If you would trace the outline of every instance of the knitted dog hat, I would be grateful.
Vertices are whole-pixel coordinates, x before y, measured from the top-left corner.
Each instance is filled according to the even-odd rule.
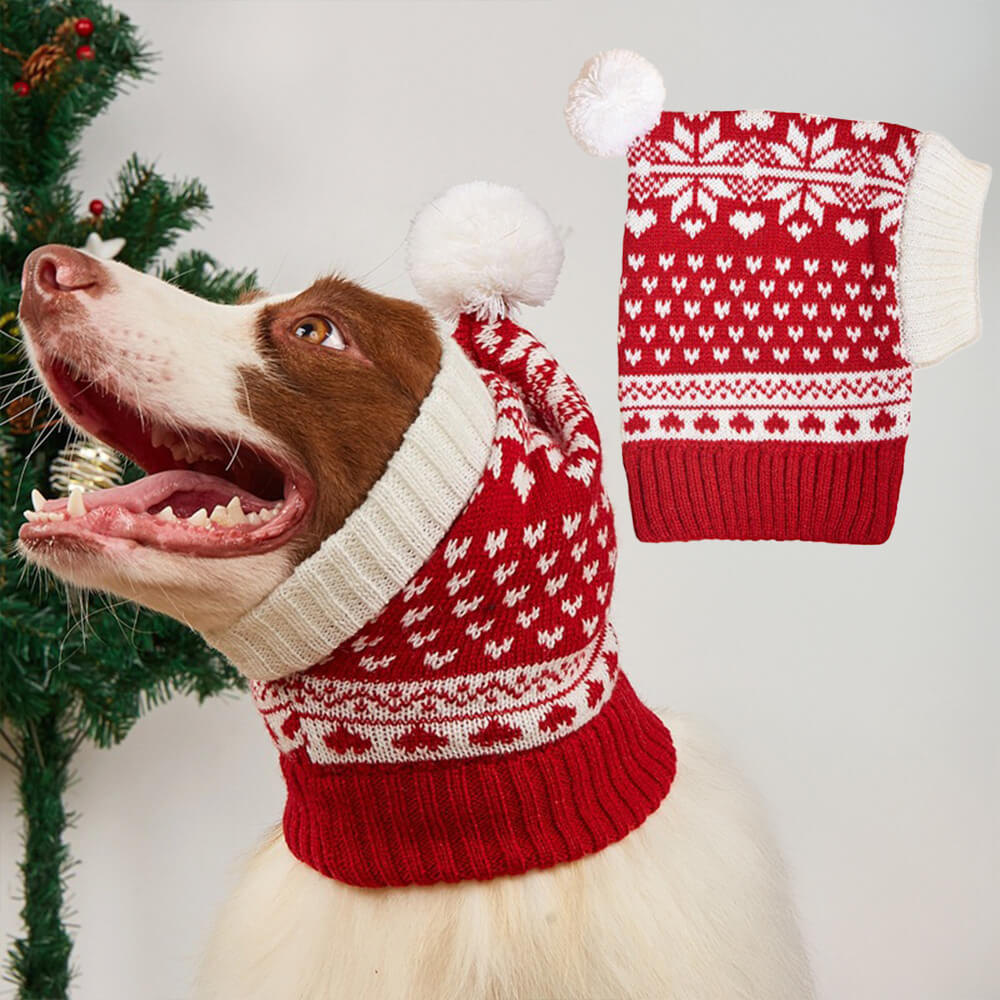
[[[346,523],[265,600],[212,642],[244,671],[279,752],[288,793],[283,832],[291,852],[318,872],[352,884],[378,886],[490,878],[573,860],[623,838],[654,810],[670,789],[675,763],[669,732],[638,699],[619,669],[615,635],[608,620],[616,553],[613,517],[601,483],[601,451],[593,416],[576,386],[535,338],[508,318],[515,302],[541,303],[551,295],[563,251],[545,214],[513,189],[477,183],[450,190],[417,217],[410,236],[412,281],[432,306],[456,323],[432,387],[387,469]]]
[[[635,531],[642,541],[761,538],[876,543],[886,540],[894,520],[908,429],[913,368],[934,363],[979,336],[977,247],[990,168],[968,160],[941,136],[891,124],[768,111],[661,112],[665,92],[658,71],[634,53],[616,49],[588,61],[570,93],[566,119],[575,138],[592,154],[627,157],[629,169],[618,336],[623,452]]]

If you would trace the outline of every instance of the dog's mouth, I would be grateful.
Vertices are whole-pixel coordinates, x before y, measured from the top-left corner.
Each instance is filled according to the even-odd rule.
[[[147,475],[127,485],[87,492],[73,491],[68,499],[47,500],[36,493],[18,537],[29,548],[115,538],[175,553],[215,557],[254,554],[271,550],[287,542],[302,524],[314,490],[309,476],[287,459],[204,429],[157,422],[64,361],[41,361],[39,368],[57,404],[78,426],[135,462]]]

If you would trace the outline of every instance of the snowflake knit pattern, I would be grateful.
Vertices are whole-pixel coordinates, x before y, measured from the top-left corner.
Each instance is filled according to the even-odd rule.
[[[647,541],[707,538],[788,539],[879,544],[887,538],[894,522],[910,417],[912,366],[946,354],[921,357],[921,311],[943,308],[958,285],[960,315],[975,309],[975,243],[988,169],[966,161],[943,140],[897,125],[765,111],[662,113],[654,127],[628,147],[629,186],[620,292],[619,365],[624,457],[636,534]],[[901,266],[916,274],[912,330],[901,329]],[[913,264],[900,258],[901,227],[916,232]],[[955,233],[937,219],[940,203],[962,214]],[[945,256],[966,239],[971,245],[971,281],[967,253],[960,252],[957,270]],[[948,350],[975,337],[963,330]],[[927,305],[927,285],[943,301]],[[926,177],[912,191],[915,167]]]
[[[485,879],[569,861],[600,849],[636,828],[664,799],[675,771],[674,751],[667,728],[640,702],[619,669],[616,639],[608,617],[617,554],[612,514],[602,483],[598,431],[584,397],[534,336],[504,318],[488,322],[463,315],[454,337],[468,355],[445,350],[445,367],[463,366],[487,388],[493,436],[469,500],[423,564],[371,619],[311,668],[276,679],[255,679],[251,691],[279,750],[288,792],[283,834],[294,855],[327,876],[364,887]],[[434,408],[442,390],[440,374],[421,412]],[[437,458],[446,471],[449,455]]]

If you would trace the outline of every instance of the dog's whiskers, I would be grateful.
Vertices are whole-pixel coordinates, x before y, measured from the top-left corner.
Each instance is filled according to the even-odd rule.
[[[33,389],[44,392],[44,387],[38,375],[29,369],[14,381],[5,385],[6,394],[0,405],[5,406],[20,396],[27,394]]]
[[[22,465],[21,471],[17,481],[16,492],[20,493],[25,475],[33,457],[53,434],[57,428],[64,426],[62,420],[56,420],[47,426],[38,436],[35,440]]]
[[[229,460],[229,461],[225,467],[225,471],[229,471],[232,466],[236,462],[239,451],[242,444],[242,433],[238,438],[236,445]],[[228,447],[226,441],[220,437],[225,447]]]

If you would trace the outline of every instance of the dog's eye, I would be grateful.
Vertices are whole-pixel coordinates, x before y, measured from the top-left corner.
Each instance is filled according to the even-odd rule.
[[[300,320],[294,330],[294,335],[298,338],[322,346],[342,350],[346,347],[346,342],[335,325],[323,316],[311,315]]]

